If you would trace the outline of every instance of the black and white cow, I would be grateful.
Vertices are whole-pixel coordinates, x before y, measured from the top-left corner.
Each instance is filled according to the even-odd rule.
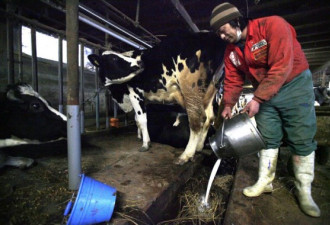
[[[4,93],[0,93],[0,148],[25,144],[37,144],[55,140],[66,137],[66,117],[50,106],[48,102],[36,92],[33,89],[30,85],[23,83],[19,83],[14,85],[8,85],[7,89]],[[0,149],[0,168],[6,165],[9,165],[21,167],[29,167],[34,160],[20,157],[14,157],[6,156]]]
[[[315,101],[315,106],[322,106],[329,105],[330,103],[330,88],[322,87],[314,87]]]
[[[114,99],[125,112],[135,110],[137,126],[142,130],[143,144],[140,151],[145,151],[149,149],[150,137],[147,129],[146,100],[151,101],[157,101],[163,103],[175,103],[186,109],[188,117],[190,130],[189,141],[184,151],[175,162],[177,164],[183,164],[194,157],[195,152],[203,149],[208,129],[214,118],[212,103],[214,97],[217,90],[216,86],[220,77],[213,76],[222,62],[225,45],[215,34],[208,32],[203,33],[188,33],[173,35],[164,40],[158,45],[151,49],[143,50],[138,50],[122,53],[107,51],[100,56],[93,54],[88,56],[91,63],[95,66],[99,68],[100,78],[104,85],[109,87]]]

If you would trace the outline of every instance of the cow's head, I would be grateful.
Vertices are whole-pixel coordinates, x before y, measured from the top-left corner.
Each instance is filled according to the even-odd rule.
[[[33,89],[30,85],[22,83],[13,85],[8,85],[5,96],[5,101],[1,103],[1,115],[5,121],[3,121],[7,130],[0,132],[5,132],[12,136],[24,139],[43,141],[49,141],[61,138],[66,137],[66,123],[67,117],[49,105],[49,103],[41,96],[36,92]]]
[[[128,81],[144,70],[141,58],[141,51],[131,51],[123,53],[118,53],[111,51],[105,51],[101,56],[94,54],[89,55],[88,58],[92,64],[100,69],[100,78],[104,85],[107,86],[113,84],[120,84]]]

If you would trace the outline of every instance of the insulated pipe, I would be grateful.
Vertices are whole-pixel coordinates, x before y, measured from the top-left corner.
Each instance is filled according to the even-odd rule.
[[[35,26],[32,26],[31,29],[31,45],[32,55],[31,53],[32,61],[32,85],[34,89],[37,93],[38,91],[38,71],[37,58],[36,41],[36,31]]]
[[[68,120],[67,124],[68,146],[68,165],[69,185],[69,189],[73,190],[77,190],[79,187],[81,171],[81,144],[79,106],[79,84],[78,61],[78,4],[79,0],[66,0],[66,24],[67,50],[67,84],[68,89],[67,94],[67,116]]]
[[[59,112],[63,113],[63,37],[64,36],[60,35],[58,37],[58,79],[59,103]]]
[[[138,44],[123,36],[118,33],[107,28],[103,25],[94,20],[87,16],[80,14],[78,19],[85,23],[106,33],[132,46],[138,49],[147,49],[143,46]]]
[[[82,43],[80,46],[80,83],[80,126],[81,133],[82,135],[85,131],[85,113],[84,115],[85,110],[84,87],[84,46]]]

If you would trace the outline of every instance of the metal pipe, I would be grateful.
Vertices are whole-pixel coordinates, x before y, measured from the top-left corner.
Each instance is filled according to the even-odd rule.
[[[89,8],[85,6],[80,4],[79,7],[80,8],[97,18],[103,22],[117,29],[123,33],[127,35],[137,41],[141,43],[150,48],[153,46],[140,39],[134,36],[135,35],[127,31],[123,28],[113,22],[108,19],[108,20],[105,19]],[[82,16],[83,16],[83,14],[79,14]]]
[[[58,76],[59,100],[59,112],[63,113],[63,77],[63,37],[64,36],[60,35],[58,37]]]
[[[7,17],[6,21],[7,37],[7,65],[8,71],[7,69],[8,75],[8,84],[12,84],[15,83],[14,64],[14,55],[13,34],[13,26],[12,19],[8,17]],[[7,11],[11,10],[11,7],[8,3],[7,6]]]
[[[68,167],[69,185],[69,189],[72,190],[77,190],[79,186],[80,181],[81,169],[81,143],[80,124],[79,105],[68,105],[67,108],[67,113],[68,117],[67,126],[67,132],[68,138],[67,142],[68,148]]]
[[[69,189],[73,190],[77,190],[79,186],[80,181],[81,169],[81,137],[80,130],[79,99],[79,84],[78,61],[78,25],[79,27],[78,18],[78,0],[67,0],[66,3],[66,23],[67,49],[67,89],[68,87],[67,96],[67,116],[68,120],[67,124],[68,142],[68,161]]]
[[[142,30],[148,34],[156,40],[156,42],[160,42],[161,40],[154,35],[143,27],[141,25],[137,24],[136,23],[136,22],[126,15],[119,10],[115,7],[106,1],[105,0],[101,0],[103,4],[104,4],[111,9],[119,14],[126,20],[127,20]]]
[[[118,110],[118,106],[116,102],[114,100],[113,102],[114,114],[114,118],[117,118],[118,116],[118,112],[117,114]]]
[[[9,16],[13,17],[17,19],[33,26],[42,28],[43,29],[49,31],[58,35],[63,35],[63,37],[66,37],[66,35],[65,31],[59,30],[41,23],[35,20],[29,19],[25,17],[11,13],[9,13],[4,10],[0,8],[0,12],[4,14],[8,17]],[[100,45],[101,44],[96,44],[92,42],[86,40],[82,38],[79,38],[79,41],[91,47],[97,48],[105,50],[107,50],[109,49],[105,47]]]
[[[137,0],[137,5],[136,14],[135,23],[138,24],[139,23],[139,19],[140,5],[140,0]]]
[[[100,30],[111,35],[116,38],[122,41],[131,45],[136,48],[140,49],[144,49],[144,47],[142,48],[134,42],[127,38],[109,29],[107,29],[102,25],[93,20],[85,15],[81,13],[79,13],[79,19],[83,22],[92,26],[95,28]],[[65,13],[66,11],[66,10],[51,3],[45,0],[40,0],[43,2],[48,5],[61,11]]]
[[[109,92],[106,88],[105,93],[105,109],[106,107],[105,111],[106,117],[105,125],[106,129],[109,129],[110,125],[109,120],[110,120],[109,111],[109,101],[110,97]]]
[[[187,12],[184,7],[180,2],[179,0],[171,0],[172,3],[176,9],[187,23],[191,29],[195,32],[199,32],[200,31],[198,27],[196,25],[192,20],[190,16]]]
[[[105,116],[106,114],[105,128],[108,129],[110,128],[110,123],[109,119],[110,121],[109,110],[109,104],[110,106],[109,102],[110,98],[109,90],[110,89],[106,88],[105,93]],[[110,47],[109,44],[109,39],[108,41],[109,35],[107,34],[105,34],[105,46]],[[106,16],[107,20],[109,17],[108,13]]]
[[[78,19],[85,23],[104,32],[105,33],[107,33],[112,36],[134,47],[138,49],[147,49],[143,46],[138,44],[114,31],[113,31],[101,24],[87,16],[80,14]]]
[[[35,91],[36,90],[38,93],[38,71],[37,58],[36,41],[36,31],[35,26],[32,26],[31,29],[31,47],[32,55],[31,53],[32,61],[32,85]]]
[[[82,43],[80,46],[80,83],[80,118],[81,118],[80,122],[81,126],[80,127],[81,133],[82,135],[85,131],[85,116],[84,111],[85,111],[84,86],[84,46]]]
[[[18,41],[17,45],[18,49],[18,64],[19,62],[18,69],[18,73],[19,81],[23,82],[23,69],[22,52],[22,27],[20,24],[18,27],[18,38],[17,43]]]
[[[96,68],[95,85],[95,89],[96,93],[95,98],[95,106],[96,122],[96,129],[98,130],[100,128],[99,115],[99,70],[100,69]],[[95,54],[99,55],[99,50],[97,50],[96,49]]]

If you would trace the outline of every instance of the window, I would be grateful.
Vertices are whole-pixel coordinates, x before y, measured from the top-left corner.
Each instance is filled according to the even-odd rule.
[[[37,31],[36,34],[36,39],[37,57],[55,61],[58,61],[58,38]],[[30,27],[22,26],[22,52],[28,55],[32,55],[31,38],[31,31]],[[92,53],[92,49],[87,47],[84,47],[84,67],[89,69],[90,70],[94,70],[93,66],[92,66],[87,57],[88,55]],[[67,63],[67,47],[66,40],[63,40],[63,63]],[[80,54],[80,43],[79,45],[79,56]],[[79,58],[79,66],[80,64],[80,56]]]

